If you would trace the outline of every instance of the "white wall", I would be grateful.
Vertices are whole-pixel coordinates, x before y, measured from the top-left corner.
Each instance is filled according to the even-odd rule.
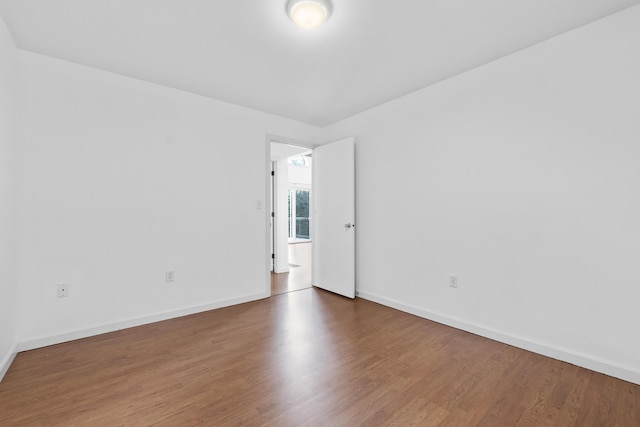
[[[288,180],[290,185],[295,187],[310,188],[312,183],[312,167],[305,167],[288,164]]]
[[[14,99],[16,56],[16,49],[12,38],[5,25],[0,16],[0,273],[0,381],[16,352],[16,310],[18,298],[18,287],[16,273],[16,253],[14,185]]]
[[[276,160],[275,180],[276,200],[275,231],[276,229],[276,245],[274,269],[276,273],[283,273],[289,271],[288,243],[288,160],[285,158]]]
[[[194,95],[27,52],[19,52],[20,88],[18,150],[18,253],[21,293],[19,333],[23,349],[135,324],[269,295],[267,224],[268,209],[257,209],[258,200],[267,207],[267,133],[311,141],[318,140],[319,128]],[[69,283],[71,297],[60,299],[55,297],[57,283]],[[164,269],[175,269],[176,282],[165,284]],[[242,175],[236,172],[242,164]]]
[[[357,276],[360,295],[456,326],[491,336],[640,383],[640,285],[640,7],[636,7],[333,125],[328,130],[327,140],[357,134]],[[459,275],[459,289],[448,288],[448,274]]]

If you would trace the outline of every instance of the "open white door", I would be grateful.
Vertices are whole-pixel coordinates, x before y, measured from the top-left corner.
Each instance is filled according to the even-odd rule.
[[[351,298],[355,298],[355,146],[353,138],[348,138],[313,149],[313,200],[313,285],[326,290]]]

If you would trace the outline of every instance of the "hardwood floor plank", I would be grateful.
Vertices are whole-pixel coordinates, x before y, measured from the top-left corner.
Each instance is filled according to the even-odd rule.
[[[0,385],[0,426],[100,426],[104,425],[217,426],[373,426],[378,425],[401,426],[419,425],[462,426],[478,425],[501,426],[586,426],[597,425],[640,426],[640,386],[632,384],[422,319],[362,299],[350,300],[313,288],[277,296],[272,298],[20,353]]]
[[[616,399],[618,403],[616,409],[617,420],[616,425],[620,427],[627,426],[640,426],[640,396],[637,392],[637,387],[636,385],[626,382],[621,384],[618,398]]]
[[[536,426],[541,425],[549,409],[552,393],[561,374],[563,363],[550,359],[548,359],[543,370],[534,378],[527,388],[529,391],[524,398],[528,400],[528,404],[515,425],[518,427]]]
[[[290,268],[289,272],[279,273],[271,272],[271,295],[273,296],[285,293],[306,289],[311,287],[312,259],[312,243],[310,242],[288,243],[288,257]]]
[[[576,426],[578,418],[582,412],[584,412],[583,406],[584,398],[586,392],[590,386],[590,382],[594,372],[579,368],[576,368],[575,375],[572,382],[560,415],[557,425],[570,426]]]

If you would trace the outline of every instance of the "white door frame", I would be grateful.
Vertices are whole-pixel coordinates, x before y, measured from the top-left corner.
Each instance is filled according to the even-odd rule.
[[[265,200],[268,200],[271,195],[271,145],[272,142],[296,146],[306,148],[312,150],[319,145],[310,142],[283,137],[271,134],[266,134],[266,141],[265,172],[264,174],[265,180]],[[266,295],[271,296],[271,267],[272,259],[271,257],[272,251],[270,234],[271,230],[270,226],[271,222],[271,209],[265,209],[265,231],[266,235],[265,252],[265,256],[266,284],[265,289]],[[274,233],[278,234],[277,221],[274,221]],[[278,207],[274,206],[274,211],[277,211]]]
[[[269,231],[270,241],[270,247],[271,253],[275,255],[276,251],[276,247],[275,220],[274,214],[276,205],[276,183],[274,174],[276,169],[277,162],[271,160],[270,165],[270,189],[269,200],[269,215],[268,215],[270,223]],[[273,255],[270,260],[270,271],[275,272],[276,269],[275,258]]]

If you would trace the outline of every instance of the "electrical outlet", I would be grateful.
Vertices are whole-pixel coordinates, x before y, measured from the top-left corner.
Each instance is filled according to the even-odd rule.
[[[69,285],[67,284],[58,284],[57,287],[57,297],[59,298],[68,297],[69,295]]]
[[[173,282],[175,279],[175,271],[173,270],[166,270],[165,273],[165,281],[168,282]]]
[[[457,275],[449,275],[449,286],[453,288],[458,288],[458,279]]]

